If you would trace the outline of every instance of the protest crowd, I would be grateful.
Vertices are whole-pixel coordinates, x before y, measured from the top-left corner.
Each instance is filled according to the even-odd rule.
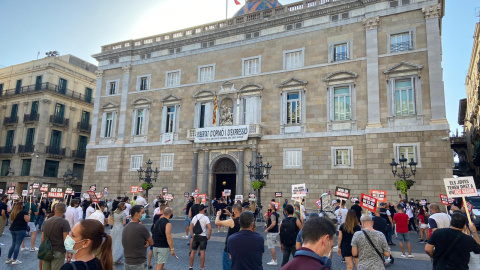
[[[223,250],[211,250],[222,254],[222,269],[227,270],[251,270],[263,269],[263,253],[271,255],[271,260],[265,264],[273,269],[291,270],[296,269],[332,269],[332,256],[340,256],[345,265],[342,269],[383,269],[396,261],[391,252],[391,247],[398,245],[402,259],[415,258],[410,247],[414,240],[425,245],[425,253],[432,257],[432,269],[467,269],[471,251],[480,254],[480,240],[476,228],[470,220],[470,212],[459,199],[439,204],[415,199],[388,202],[380,196],[353,198],[349,199],[348,189],[340,189],[347,192],[335,192],[337,199],[326,196],[317,201],[320,211],[307,211],[301,196],[292,201],[276,202],[274,198],[262,210],[251,197],[243,200],[236,200],[226,196],[207,201],[205,196],[185,196],[186,201],[183,211],[185,234],[180,237],[188,240],[190,255],[182,260],[189,260],[189,269],[207,269],[205,262],[207,247],[214,231],[227,233]],[[25,196],[16,198],[6,194],[0,196],[0,242],[7,237],[12,238],[11,247],[4,247],[3,252],[8,254],[4,264],[21,265],[22,252],[36,252],[38,259],[38,269],[47,270],[103,269],[112,270],[115,265],[123,265],[124,270],[150,269],[163,270],[167,262],[174,264],[180,258],[176,255],[172,220],[175,212],[163,195],[155,196],[151,205],[143,193],[138,192],[136,197],[121,196],[112,200],[94,193],[82,197],[68,196],[57,198]],[[153,213],[151,225],[145,225],[148,209]],[[40,243],[36,242],[36,234],[41,234]],[[282,253],[278,262],[276,252]],[[418,235],[418,239],[413,239],[412,235]],[[445,204],[445,212],[440,209]]]

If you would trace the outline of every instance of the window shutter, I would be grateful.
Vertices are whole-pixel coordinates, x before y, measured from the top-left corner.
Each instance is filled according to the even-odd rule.
[[[112,116],[113,120],[112,129],[111,135],[112,133],[111,137],[115,137],[116,135],[116,130],[117,116],[117,112],[113,112],[113,118]]]
[[[194,128],[199,128],[200,116],[200,108],[201,104],[200,102],[196,102],[195,105],[195,111],[194,124]]]
[[[287,113],[286,110],[287,94],[284,92],[282,92],[281,95],[281,115],[280,117],[282,126],[283,125],[285,125],[287,121],[286,116]]]
[[[346,60],[350,60],[351,59],[350,56],[350,42],[347,42],[346,45]]]
[[[247,125],[251,124],[253,123],[254,109],[255,104],[251,101],[253,101],[253,97],[246,97],[245,100],[245,107],[246,111],[245,118],[246,118],[244,123]]]
[[[412,94],[414,110],[413,114],[415,115],[417,114],[416,103],[417,103],[416,96],[415,80],[416,76],[412,76],[411,79]]]
[[[299,91],[299,98],[300,102],[299,106],[300,110],[300,123],[303,123],[305,118],[303,114],[305,113],[305,109],[304,108],[306,92],[304,91]]]
[[[352,95],[353,89],[353,85],[350,84],[349,87],[349,102],[350,100],[349,105],[349,120],[353,119],[352,106],[352,99],[353,101]]]
[[[391,114],[392,116],[396,116],[395,98],[395,79],[389,79],[388,86],[390,92],[391,102]]]
[[[173,132],[177,132],[177,128],[179,125],[180,108],[180,105],[175,105],[175,113]]]
[[[138,110],[134,110],[133,114],[132,127],[131,134],[134,135],[135,135],[135,131],[137,122],[137,118]]]
[[[204,126],[209,127],[213,126],[213,102],[208,102],[209,103],[206,103],[205,111],[206,109],[205,116],[206,125]],[[217,110],[217,123],[220,119],[220,118]]]
[[[163,106],[162,110],[162,114],[161,131],[162,135],[164,133],[166,133],[167,117],[167,107],[169,106]]]
[[[256,108],[257,108],[255,118],[256,116],[255,120],[256,125],[257,124],[261,124],[261,119],[262,103],[261,96],[257,96],[256,99],[257,100],[256,105],[257,105]]]
[[[410,30],[409,33],[409,38],[410,36],[409,43],[410,49],[413,50],[413,31]]]
[[[106,137],[105,136],[106,120],[106,113],[105,111],[102,115],[101,127],[100,136],[102,138]]]
[[[144,117],[143,122],[142,133],[143,135],[147,135],[148,131],[149,117],[149,110],[150,112],[149,108],[145,108],[144,111]]]

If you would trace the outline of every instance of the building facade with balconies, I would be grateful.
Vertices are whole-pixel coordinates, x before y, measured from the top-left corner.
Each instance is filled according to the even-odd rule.
[[[87,146],[91,129],[91,116],[93,109],[97,66],[91,64],[72,55],[64,55],[58,57],[50,56],[40,59],[0,69],[0,160],[1,164],[0,179],[0,189],[5,190],[12,182],[16,183],[19,194],[34,182],[42,182],[63,186],[63,174],[69,169],[78,175],[79,180],[83,179],[83,173]],[[80,191],[82,182],[78,181],[75,185],[76,190]],[[9,168],[14,174],[9,173]]]
[[[388,200],[398,200],[398,193],[389,163],[402,155],[417,162],[416,184],[409,192],[410,196],[435,201],[444,190],[443,178],[451,176],[452,153],[447,142],[441,139],[448,135],[441,63],[441,24],[444,2],[435,0],[386,1],[382,0],[349,1],[310,0],[244,14],[222,21],[149,37],[106,45],[94,56],[99,62],[99,68],[91,135],[87,153],[84,189],[92,184],[108,186],[110,194],[125,194],[131,185],[139,185],[137,169],[150,159],[160,171],[159,180],[154,185],[153,194],[159,194],[163,186],[179,198],[173,203],[181,209],[183,193],[198,190],[210,198],[219,197],[224,189],[246,196],[252,190],[246,165],[259,153],[273,166],[270,177],[262,191],[267,200],[274,197],[274,192],[283,192],[283,197],[290,198],[291,184],[305,183],[309,191],[307,205],[310,209],[321,194],[338,186],[351,188],[353,197],[372,189],[387,190]]]

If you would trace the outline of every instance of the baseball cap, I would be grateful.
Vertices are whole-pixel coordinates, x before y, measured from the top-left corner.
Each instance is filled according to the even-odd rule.
[[[333,202],[331,204],[333,205],[337,203],[338,203],[336,199],[331,201]]]
[[[206,209],[205,205],[201,204],[200,204],[199,208],[199,212],[205,209]]]

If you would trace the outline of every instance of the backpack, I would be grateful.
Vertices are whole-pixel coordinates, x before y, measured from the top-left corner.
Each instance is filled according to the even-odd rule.
[[[294,246],[296,243],[296,238],[299,231],[298,226],[297,228],[296,221],[297,219],[294,217],[287,217],[282,221],[279,234],[280,235],[281,243],[286,246]]]
[[[201,219],[197,217],[197,221],[194,226],[193,228],[193,232],[195,235],[199,235],[203,233],[204,230],[203,229],[201,225],[200,219],[201,221]],[[205,217],[204,215],[202,218]]]

